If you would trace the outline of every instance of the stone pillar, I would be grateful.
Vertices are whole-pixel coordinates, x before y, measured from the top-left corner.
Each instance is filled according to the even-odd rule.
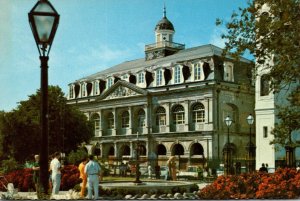
[[[129,128],[126,134],[132,134],[133,130],[134,130],[133,127],[134,123],[133,125],[134,117],[135,119],[133,112],[134,114],[133,109],[133,108],[134,107],[130,106],[128,111],[129,113]]]
[[[116,108],[113,108],[112,112],[114,117],[114,128],[112,130],[112,136],[116,136],[117,134],[118,120],[118,118]]]
[[[171,123],[171,117],[170,119],[171,111],[170,113],[171,103],[167,103],[165,104],[166,114],[166,131],[167,133],[171,131],[170,127]]]
[[[149,125],[151,121],[150,118],[151,118],[150,113],[150,107],[149,109],[148,105],[144,105],[144,108],[143,108],[145,112],[145,129],[142,130],[145,131],[145,134],[149,134],[150,133],[149,130],[150,125]]]
[[[185,121],[184,126],[184,131],[189,131],[189,129],[190,117],[189,119],[190,113],[189,100],[185,100],[187,101],[184,101],[183,105],[184,109],[184,123]]]
[[[104,119],[103,114],[103,110],[100,110],[99,113],[100,118],[99,121],[100,121],[99,126],[100,127],[99,130],[99,136],[103,136],[103,121]]]

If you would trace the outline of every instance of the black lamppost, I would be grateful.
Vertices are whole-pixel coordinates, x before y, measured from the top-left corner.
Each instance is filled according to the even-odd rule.
[[[249,134],[249,143],[247,147],[246,148],[248,152],[248,171],[249,173],[254,171],[255,168],[254,167],[255,151],[256,146],[252,143],[251,136],[252,138],[251,128],[254,122],[254,118],[250,113],[249,115],[246,119],[249,126],[250,131]]]
[[[135,181],[132,183],[135,183],[137,185],[142,183],[142,181],[140,181],[140,173],[141,175],[140,171],[139,162],[139,158],[141,150],[141,146],[139,140],[139,134],[137,131],[137,135],[136,150],[135,148],[136,152],[136,170]]]
[[[293,131],[289,130],[289,136],[288,141],[285,146],[286,154],[286,166],[289,167],[295,167],[295,148],[292,144],[292,139],[291,132]]]
[[[227,127],[227,142],[225,146],[223,151],[224,157],[224,172],[225,176],[230,175],[231,170],[232,166],[232,147],[230,146],[229,131],[229,127],[230,127],[232,123],[232,118],[231,120],[230,116],[227,116],[224,121]]]
[[[41,86],[40,91],[41,95],[40,126],[41,131],[40,168],[40,181],[39,190],[40,194],[38,195],[40,199],[44,199],[40,196],[48,195],[48,185],[49,181],[48,170],[48,61],[48,57],[55,34],[58,26],[59,20],[59,15],[51,4],[51,3],[46,0],[39,0],[28,14],[30,26],[39,52],[41,63]]]

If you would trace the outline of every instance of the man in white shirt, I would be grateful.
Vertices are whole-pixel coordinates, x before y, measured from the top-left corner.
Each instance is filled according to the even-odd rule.
[[[51,176],[53,188],[52,190],[52,194],[58,194],[59,192],[60,185],[61,181],[61,164],[59,160],[60,158],[60,154],[59,152],[55,152],[54,154],[54,158],[52,160],[50,164],[50,169],[52,172]]]
[[[92,155],[89,156],[89,161],[86,165],[84,171],[85,172],[87,176],[88,188],[88,199],[92,199],[92,188],[94,191],[94,198],[95,200],[98,199],[99,183],[99,177],[101,169],[99,163],[98,164],[95,160],[94,162],[94,156]]]

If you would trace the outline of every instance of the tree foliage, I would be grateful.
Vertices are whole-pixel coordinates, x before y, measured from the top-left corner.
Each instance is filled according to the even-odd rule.
[[[40,91],[38,90],[36,94],[30,95],[28,100],[24,101],[21,101],[18,107],[12,111],[4,114],[0,113],[0,133],[3,139],[3,150],[5,150],[7,156],[12,156],[18,161],[22,162],[29,159],[32,160],[32,156],[40,152],[41,145],[40,126]],[[50,154],[56,151],[59,151],[68,153],[73,150],[74,150],[83,142],[88,142],[93,135],[93,130],[91,122],[88,121],[86,116],[73,106],[67,104],[64,94],[58,86],[49,86],[48,106],[49,110],[48,118],[49,120],[49,135],[48,139],[49,145],[49,152]]]
[[[223,54],[227,54],[232,56],[237,59],[246,52],[250,52],[254,57],[256,62],[256,67],[264,70],[270,79],[270,83],[274,93],[278,93],[282,89],[291,86],[299,86],[300,70],[300,0],[249,0],[247,8],[239,8],[238,12],[233,13],[229,22],[225,22],[217,18],[216,24],[220,26],[225,24],[228,33],[223,34],[222,38],[226,40],[225,47]],[[300,107],[299,99],[300,95],[299,87],[294,88],[289,96],[289,106],[277,105],[279,122],[275,126],[273,133],[277,138],[273,143],[279,143],[284,145],[293,131],[299,129],[300,125],[299,119]]]
[[[279,89],[287,84],[299,81],[300,74],[300,70],[299,66],[300,62],[300,4],[299,0],[250,0],[247,8],[239,8],[239,12],[235,12],[232,14],[230,22],[226,22],[227,33],[222,35],[222,38],[226,40],[225,54],[229,54],[237,58],[248,50],[254,57],[257,63],[262,65],[269,70],[269,74],[272,82],[273,89]],[[220,25],[224,23],[221,19],[217,19],[217,25]]]

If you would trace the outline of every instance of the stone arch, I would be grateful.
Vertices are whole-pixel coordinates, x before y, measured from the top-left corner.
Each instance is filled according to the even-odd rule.
[[[161,106],[159,106],[155,108],[155,122],[156,126],[165,125],[166,125],[166,111],[165,107]]]
[[[94,125],[94,133],[95,131],[94,135],[97,136],[97,132],[99,131],[100,127],[100,115],[97,113],[92,113],[90,118]]]
[[[119,154],[118,154],[120,157],[125,156],[129,156],[131,152],[130,147],[127,145],[125,144],[121,146],[119,150]]]
[[[180,124],[184,124],[185,120],[184,118],[185,116],[185,112],[184,107],[180,104],[175,104],[172,108],[171,107],[172,115],[171,114],[172,121],[174,125]]]
[[[140,144],[139,147],[139,154],[142,156],[146,156],[147,152],[146,154],[146,148],[144,144]]]
[[[184,149],[183,145],[179,144],[181,143],[177,143],[173,145],[172,144],[171,150],[171,154],[172,156],[179,155],[184,155]]]
[[[101,144],[97,143],[93,146],[92,153],[92,154],[97,156],[101,156],[101,152],[100,145]]]
[[[167,150],[165,146],[162,144],[158,144],[157,147],[157,155],[166,155],[167,154]]]
[[[232,150],[232,154],[233,156],[236,155],[237,151],[237,146],[233,143],[228,143],[230,144],[226,143],[223,148],[223,153],[225,149],[229,144],[229,148]]]
[[[193,123],[204,123],[205,121],[205,107],[203,103],[201,102],[196,102],[194,103],[190,106],[191,116],[190,116]]]
[[[108,152],[107,155],[110,156],[114,156],[115,154],[115,149],[113,145],[112,145],[108,148]]]
[[[205,156],[204,155],[204,149],[202,145],[200,143],[196,142],[197,143],[193,143],[190,148],[190,156],[199,155]]]
[[[227,102],[224,106],[222,121],[223,121],[223,127],[226,132],[224,134],[228,135],[227,134],[227,127],[224,121],[227,116],[231,116],[230,117],[232,120],[232,125],[230,127],[230,132],[238,132],[240,128],[240,120],[239,109],[235,104]]]

